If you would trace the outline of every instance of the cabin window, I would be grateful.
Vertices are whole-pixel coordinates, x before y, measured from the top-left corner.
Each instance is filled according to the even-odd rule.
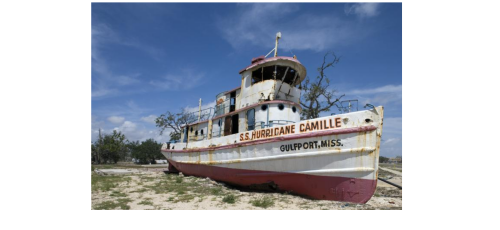
[[[268,106],[266,104],[261,106],[261,110],[264,111],[266,110]]]
[[[201,135],[205,134],[204,133],[203,130],[204,132],[203,128],[201,131]]]
[[[195,136],[199,135],[198,134],[198,130],[195,131]]]
[[[272,80],[276,79],[279,80],[283,79],[284,82],[290,85],[294,85],[294,80],[297,81],[295,78],[296,70],[295,70],[290,67],[286,73],[286,75],[284,79],[283,78],[287,69],[287,66],[268,66],[262,68],[262,67],[257,69],[252,72],[252,84],[267,80]],[[299,76],[296,77],[299,78]]]
[[[292,108],[293,113],[297,112],[296,111],[296,107],[294,105]]]
[[[278,106],[279,110],[283,110],[284,108],[284,104],[279,104]]]
[[[230,108],[229,112],[235,111],[236,107],[235,108],[236,104],[236,91],[232,91],[234,92],[231,92],[230,97]]]
[[[254,130],[255,128],[255,109],[251,109],[247,111],[247,123],[248,131]]]
[[[193,132],[193,128],[191,126],[190,131]]]

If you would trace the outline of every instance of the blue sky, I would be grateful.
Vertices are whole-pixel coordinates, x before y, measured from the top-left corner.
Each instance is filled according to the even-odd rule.
[[[342,3],[286,4],[263,3],[259,4],[201,3],[92,3],[92,141],[96,140],[99,127],[107,133],[115,129],[122,131],[129,140],[142,140],[153,138],[159,141],[168,141],[168,133],[160,137],[153,118],[167,111],[179,111],[184,108],[197,108],[200,97],[205,107],[213,105],[216,94],[239,86],[241,82],[238,71],[250,64],[251,58],[267,54],[274,46],[274,36],[279,30],[282,34],[278,55],[291,56],[295,54],[308,71],[308,76],[313,77],[317,75],[316,68],[321,65],[324,54],[330,50],[342,57],[336,67],[328,70],[332,88],[337,90],[339,95],[346,94],[345,99],[358,99],[360,110],[366,103],[385,106],[385,115],[381,151],[381,155],[391,157],[402,154],[402,5],[397,3],[378,4],[374,3],[360,4]]]

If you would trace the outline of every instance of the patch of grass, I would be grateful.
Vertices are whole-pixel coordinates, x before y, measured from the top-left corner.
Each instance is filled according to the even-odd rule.
[[[194,194],[186,194],[182,196],[179,196],[177,200],[176,199],[175,203],[180,202],[188,202],[192,200],[196,197]]]
[[[126,197],[127,195],[118,191],[112,191],[110,195],[110,196],[115,197]]]
[[[174,197],[169,197],[167,201],[174,201]]]
[[[154,206],[153,205],[153,201],[152,203],[151,198],[145,198],[144,200],[137,204],[144,205]]]
[[[182,177],[177,177],[175,180],[176,183],[182,183],[183,180]]]
[[[212,195],[216,195],[217,196],[222,195],[222,188],[220,187],[216,187],[214,188],[213,188],[210,190]]]
[[[96,210],[113,210],[119,207],[120,209],[125,210],[129,210],[130,208],[131,207],[127,204],[132,201],[131,200],[127,198],[122,198],[124,199],[119,199],[115,202],[116,201],[106,201],[98,204],[93,207],[95,211]]]
[[[141,188],[141,189],[134,190],[129,192],[130,193],[142,193],[147,191],[149,190],[145,188]]]
[[[97,191],[111,191],[111,189],[115,188],[122,182],[126,182],[132,179],[130,177],[114,175],[105,176],[101,176],[96,174],[92,174],[91,179],[91,188],[92,192]]]
[[[270,197],[266,196],[255,200],[251,200],[250,202],[253,206],[258,207],[265,208],[265,209],[274,205],[274,202]]]
[[[234,195],[231,194],[226,196],[222,199],[223,202],[233,204],[235,203],[236,199]]]

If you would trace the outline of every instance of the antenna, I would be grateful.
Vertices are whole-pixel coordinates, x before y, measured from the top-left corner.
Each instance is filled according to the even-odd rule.
[[[281,32],[278,32],[276,35],[276,42],[274,50],[275,52],[274,57],[277,57],[278,43],[278,41],[281,37]]]
[[[274,57],[277,57],[277,55],[278,41],[281,37],[281,32],[278,32],[276,35],[276,40],[275,47],[266,55],[265,56],[266,59],[274,50]]]

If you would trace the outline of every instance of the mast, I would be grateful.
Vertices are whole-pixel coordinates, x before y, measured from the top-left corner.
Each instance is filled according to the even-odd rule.
[[[198,123],[200,121],[201,117],[201,106],[202,100],[200,97],[199,102],[199,110]]]
[[[275,49],[274,50],[275,52],[274,57],[277,57],[278,43],[278,41],[281,37],[281,32],[278,32],[276,35]]]

